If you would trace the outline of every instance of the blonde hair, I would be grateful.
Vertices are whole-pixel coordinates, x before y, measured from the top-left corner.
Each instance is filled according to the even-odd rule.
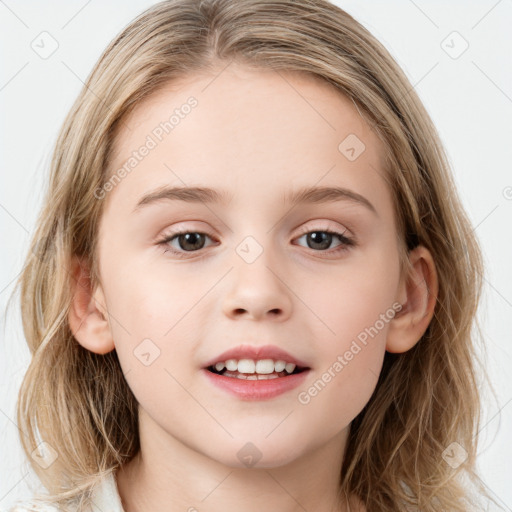
[[[477,494],[469,495],[470,483],[478,495],[490,497],[475,470],[480,415],[477,343],[481,337],[476,317],[482,284],[483,264],[479,245],[458,197],[438,134],[413,87],[385,48],[359,23],[338,7],[324,0],[170,0],[153,5],[134,20],[107,46],[65,120],[54,149],[49,188],[20,280],[23,331],[33,357],[20,388],[17,415],[23,449],[49,495],[39,498],[83,511],[95,484],[135,456],[139,450],[137,402],[124,377],[115,349],[104,356],[87,351],[74,339],[67,320],[71,299],[71,261],[74,254],[92,261],[92,286],[98,281],[96,251],[97,233],[103,202],[94,193],[107,181],[116,135],[126,116],[144,99],[172,81],[195,72],[214,72],[221,64],[235,61],[254,68],[301,73],[330,84],[350,99],[382,140],[387,152],[386,180],[394,197],[402,268],[406,268],[408,252],[421,243],[433,254],[439,278],[439,291],[433,319],[421,340],[405,354],[386,353],[378,384],[369,402],[352,422],[340,477],[340,495],[357,495],[369,511],[471,511]],[[51,445],[59,457],[45,470],[29,456],[42,440]],[[468,456],[456,469],[445,462],[442,454],[456,441]],[[479,369],[489,381],[483,364]]]

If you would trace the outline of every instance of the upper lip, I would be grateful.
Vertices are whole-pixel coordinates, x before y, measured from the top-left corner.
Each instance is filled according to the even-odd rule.
[[[305,362],[293,356],[283,349],[273,345],[255,346],[245,344],[228,350],[227,350],[206,363],[205,367],[209,367],[214,365],[218,362],[224,362],[230,359],[237,359],[235,360],[246,359],[258,360],[265,359],[282,360],[288,363],[292,363],[301,368],[309,368]]]

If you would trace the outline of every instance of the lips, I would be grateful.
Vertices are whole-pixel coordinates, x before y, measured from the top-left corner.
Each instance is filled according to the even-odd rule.
[[[300,369],[310,369],[307,363],[295,357],[286,351],[274,345],[254,346],[245,344],[228,350],[218,355],[214,358],[208,361],[203,367],[206,368],[213,366],[219,362],[227,361],[229,359],[237,359],[235,360],[246,359],[258,360],[265,359],[282,360],[294,364]]]
[[[276,378],[271,380],[241,380],[237,378],[227,377],[203,369],[201,373],[209,384],[213,385],[217,389],[231,396],[235,396],[237,400],[251,401],[270,400],[289,393],[304,383],[311,371],[312,370],[305,370],[299,373],[280,378]]]
[[[254,346],[245,344],[223,352],[207,362],[201,372],[209,382],[219,389],[241,400],[265,400],[272,399],[291,391],[305,381],[312,370],[306,362],[292,355],[286,351],[274,345]],[[247,359],[255,361],[267,360],[282,361],[293,364],[295,368],[291,374],[285,371],[269,374],[241,374],[237,372],[231,375],[232,372],[226,373],[224,369],[219,373],[214,367],[216,363],[232,360],[242,361]]]

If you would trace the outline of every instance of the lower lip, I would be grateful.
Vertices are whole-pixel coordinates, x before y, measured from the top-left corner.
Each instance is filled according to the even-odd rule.
[[[212,372],[206,369],[202,369],[213,384],[243,400],[264,400],[273,398],[297,387],[304,381],[310,370],[305,370],[299,373],[279,378],[262,380],[247,380],[231,377],[227,377]]]

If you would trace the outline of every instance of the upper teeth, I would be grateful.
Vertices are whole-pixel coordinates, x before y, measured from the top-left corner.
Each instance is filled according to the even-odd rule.
[[[297,365],[290,363],[286,363],[286,361],[280,360],[275,361],[271,359],[264,359],[255,361],[251,359],[243,359],[239,360],[233,359],[229,359],[224,362],[219,362],[215,364],[215,369],[218,371],[222,371],[225,367],[229,371],[237,371],[240,373],[246,373],[250,374],[254,373],[263,374],[271,374],[274,372],[281,372],[284,370],[288,373],[292,373]]]

